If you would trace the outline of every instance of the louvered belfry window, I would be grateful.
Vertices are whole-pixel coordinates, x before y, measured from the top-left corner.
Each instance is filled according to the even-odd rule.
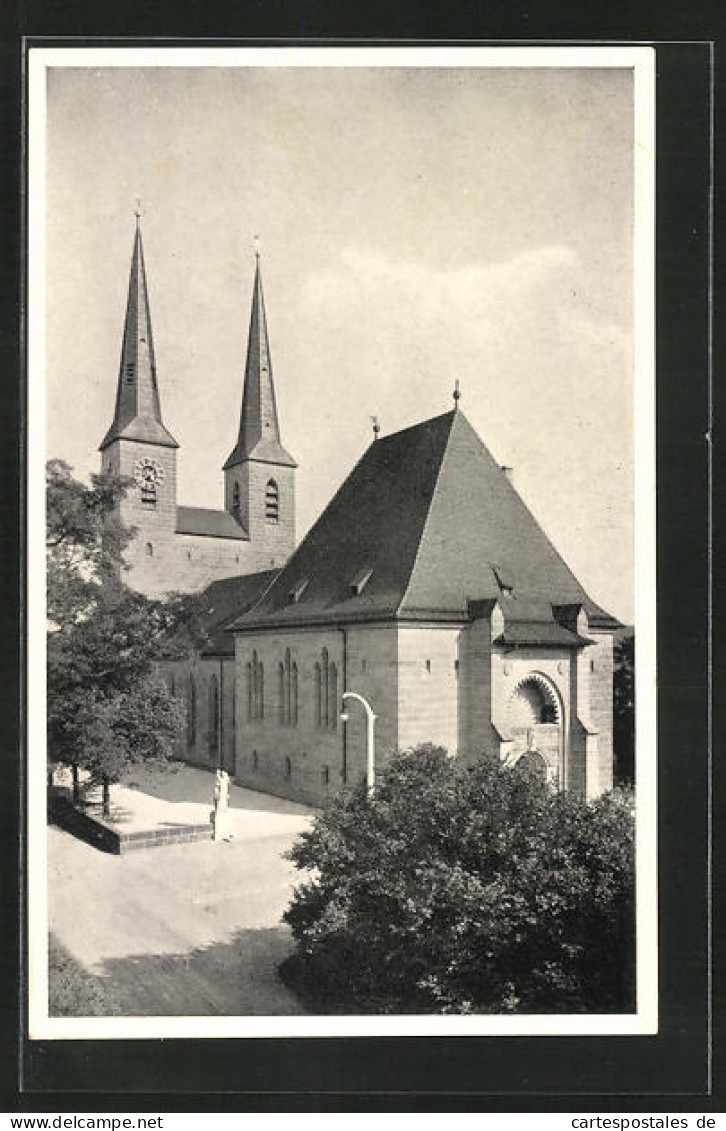
[[[272,479],[266,484],[265,495],[265,517],[267,522],[274,523],[278,523],[279,519],[279,492],[277,483]]]

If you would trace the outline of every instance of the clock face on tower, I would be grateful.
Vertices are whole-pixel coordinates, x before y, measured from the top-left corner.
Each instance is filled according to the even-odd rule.
[[[160,462],[150,457],[142,457],[135,462],[134,467],[134,477],[137,483],[141,488],[154,489],[163,482],[165,475],[164,468]]]

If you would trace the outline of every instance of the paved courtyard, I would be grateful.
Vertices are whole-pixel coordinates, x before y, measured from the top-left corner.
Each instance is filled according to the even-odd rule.
[[[311,820],[311,809],[232,785],[230,789],[230,841],[170,845],[113,857],[52,826],[49,830],[49,923],[51,932],[81,966],[109,986],[109,1000],[117,1003],[110,1012],[131,1016],[168,1015],[271,1015],[304,1013],[302,1005],[277,977],[277,965],[292,949],[291,935],[280,919],[300,875],[282,855]],[[137,819],[147,827],[154,820],[208,820],[214,781],[213,775],[186,766],[177,773],[152,777],[135,773],[133,777]]]

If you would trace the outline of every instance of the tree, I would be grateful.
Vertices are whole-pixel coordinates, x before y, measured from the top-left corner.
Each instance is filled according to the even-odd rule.
[[[52,627],[61,629],[77,622],[91,611],[100,598],[102,588],[111,589],[120,585],[124,568],[123,553],[135,530],[121,522],[119,505],[134,480],[107,472],[91,476],[90,488],[72,477],[72,468],[64,461],[55,459],[46,464],[46,539],[48,616]]]
[[[155,673],[155,662],[162,657],[183,655],[202,641],[196,598],[175,594],[165,601],[152,601],[123,584],[123,551],[134,532],[119,520],[119,504],[131,482],[108,473],[92,477],[89,488],[73,478],[71,468],[61,461],[50,461],[47,470],[48,683],[48,746],[50,763],[72,766],[77,792],[78,768],[86,770],[92,783],[104,784],[104,808],[108,810],[108,788],[130,767],[140,762],[164,765],[172,757],[175,740],[183,731],[185,708]]]
[[[635,769],[635,638],[632,631],[616,642],[614,653],[613,692],[613,739],[616,781],[633,784]]]
[[[394,755],[380,773],[373,798],[362,788],[334,799],[288,854],[305,875],[285,915],[297,944],[297,952],[282,965],[283,976],[319,1011],[352,1013],[617,1012],[634,1008],[633,818],[629,798],[616,792],[589,804],[554,790],[537,774],[485,758],[470,766],[448,758],[442,749],[428,745]]]

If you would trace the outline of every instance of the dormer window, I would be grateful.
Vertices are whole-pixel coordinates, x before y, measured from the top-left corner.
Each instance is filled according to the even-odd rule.
[[[360,595],[367,584],[373,572],[372,568],[364,567],[353,578],[350,583],[350,591],[352,596]]]
[[[265,517],[266,521],[273,524],[277,524],[279,520],[279,490],[276,482],[272,479],[266,484],[265,495]]]
[[[513,579],[509,573],[499,565],[495,563],[489,563],[494,574],[498,585],[503,596],[507,597],[511,597],[514,585]]]
[[[302,578],[288,593],[289,603],[297,603],[300,599],[308,585],[310,579],[306,578]]]

